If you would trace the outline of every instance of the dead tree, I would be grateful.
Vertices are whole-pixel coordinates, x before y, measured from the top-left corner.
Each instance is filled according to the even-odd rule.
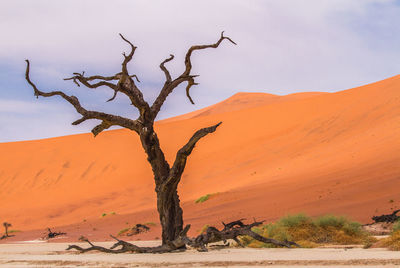
[[[108,253],[122,253],[126,252],[139,253],[162,253],[174,251],[180,251],[185,250],[186,245],[194,248],[200,251],[208,251],[207,246],[209,243],[213,243],[221,241],[225,242],[229,239],[233,239],[239,246],[243,246],[237,238],[241,236],[249,236],[259,241],[272,244],[281,247],[291,248],[292,246],[297,247],[301,247],[294,242],[288,241],[279,241],[264,237],[252,231],[251,228],[261,225],[264,221],[255,221],[250,224],[244,224],[241,219],[224,225],[224,227],[221,231],[214,227],[208,227],[204,233],[194,238],[188,238],[187,233],[191,225],[187,225],[180,233],[177,238],[172,241],[168,241],[167,243],[157,247],[140,247],[112,236],[117,242],[109,248],[94,245],[87,238],[83,237],[81,240],[89,243],[90,247],[85,248],[75,245],[68,246],[67,250],[75,249],[82,253],[95,250]]]
[[[198,75],[191,74],[192,64],[191,57],[193,52],[209,48],[216,48],[225,40],[237,44],[228,37],[224,36],[223,31],[217,43],[206,45],[194,45],[187,50],[184,62],[186,69],[177,77],[173,79],[165,64],[175,59],[173,54],[161,62],[160,67],[165,76],[165,81],[157,97],[152,105],[146,102],[137,84],[139,80],[136,75],[129,74],[127,65],[132,59],[137,47],[120,34],[121,38],[130,46],[130,53],[123,54],[122,71],[112,76],[86,76],[84,72],[80,73],[73,73],[72,77],[64,79],[73,81],[78,86],[82,85],[95,90],[103,85],[113,91],[113,95],[107,102],[114,100],[118,93],[124,94],[129,98],[132,105],[140,112],[137,120],[107,113],[89,110],[83,107],[77,97],[68,95],[61,91],[54,91],[46,92],[39,90],[30,78],[30,61],[26,60],[27,65],[25,74],[27,82],[32,86],[36,97],[49,97],[58,96],[70,103],[82,117],[71,124],[76,125],[91,119],[100,120],[100,124],[93,128],[91,133],[95,136],[112,126],[119,126],[136,132],[140,137],[141,143],[153,171],[157,198],[157,207],[162,228],[162,241],[163,245],[175,240],[182,231],[183,227],[182,209],[177,191],[177,187],[181,179],[188,158],[198,141],[205,136],[214,132],[221,123],[198,130],[177,153],[172,168],[166,160],[154,128],[154,122],[161,108],[168,96],[180,85],[186,83],[186,95],[191,103],[194,104],[190,94],[191,87],[198,84],[194,81]]]
[[[5,231],[4,235],[0,237],[0,240],[10,237],[14,236],[13,235],[9,235],[8,230],[8,228],[12,226],[10,223],[4,222],[3,225],[5,229]]]

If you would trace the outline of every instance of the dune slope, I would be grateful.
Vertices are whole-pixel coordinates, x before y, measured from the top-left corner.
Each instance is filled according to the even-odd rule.
[[[254,217],[272,220],[288,213],[306,212],[312,215],[331,213],[348,215],[357,220],[367,222],[372,215],[384,213],[400,206],[400,153],[400,75],[368,85],[335,93],[306,93],[281,96],[258,93],[240,93],[223,102],[186,115],[161,121],[156,124],[161,144],[170,163],[176,152],[196,130],[220,122],[224,122],[216,132],[201,140],[190,157],[179,190],[186,222],[211,223],[244,217]],[[151,170],[137,136],[127,130],[111,130],[103,133],[94,139],[90,133],[42,140],[0,144],[0,217],[25,230],[70,224],[87,220],[99,220],[103,213],[131,214],[149,212],[156,221],[154,187]],[[195,205],[194,200],[203,195],[217,193],[204,203]]]

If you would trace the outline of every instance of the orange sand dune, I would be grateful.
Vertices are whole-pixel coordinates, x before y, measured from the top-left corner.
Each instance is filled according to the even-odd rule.
[[[197,129],[223,121],[221,127],[214,133],[201,140],[190,157],[179,190],[184,209],[185,222],[200,226],[205,223],[216,223],[242,217],[273,220],[288,213],[304,212],[314,215],[330,213],[346,214],[357,220],[367,222],[372,215],[388,212],[400,206],[400,82],[400,75],[376,83],[335,93],[308,93],[280,96],[258,93],[240,93],[220,103],[189,114],[161,121],[156,124],[161,144],[168,160],[172,161],[176,152]],[[90,133],[42,140],[0,144],[0,220],[12,222],[15,228],[25,230],[88,222],[101,222],[103,213],[115,212],[121,223],[127,219],[157,221],[154,187],[151,170],[137,136],[126,130],[106,131],[94,139]],[[195,204],[194,200],[208,193],[218,193],[202,204]],[[108,219],[106,225],[110,228],[112,220]]]

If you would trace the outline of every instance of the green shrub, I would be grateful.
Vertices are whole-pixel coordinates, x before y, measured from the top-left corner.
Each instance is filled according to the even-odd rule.
[[[321,244],[369,244],[375,241],[375,239],[362,229],[361,224],[356,222],[351,221],[344,217],[340,217],[332,215],[321,216],[314,219],[304,214],[299,214],[295,215],[288,215],[278,220],[277,222],[265,225],[261,227],[256,227],[251,230],[265,237],[282,241],[286,240],[293,241],[304,247],[315,247]],[[275,247],[275,245],[260,243],[249,237],[243,237],[239,240],[245,245],[253,247]]]
[[[342,228],[348,220],[344,217],[331,215],[326,215],[319,217],[314,220],[315,224],[320,227],[323,228],[333,227],[338,228]]]
[[[202,203],[206,201],[210,198],[211,195],[209,194],[205,194],[207,195],[202,196],[195,201],[195,203]]]
[[[288,215],[280,219],[277,223],[279,225],[281,225],[288,228],[300,227],[301,226],[312,224],[312,219],[308,216],[302,213],[294,215]]]
[[[393,228],[393,232],[400,231],[400,220],[398,220],[394,223]]]

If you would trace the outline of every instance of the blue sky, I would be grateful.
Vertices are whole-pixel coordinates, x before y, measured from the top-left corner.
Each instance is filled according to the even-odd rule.
[[[37,139],[90,131],[96,122],[85,123],[78,126],[71,126],[71,122],[79,117],[68,104],[57,98],[36,99],[24,78],[25,63],[23,59],[30,58],[32,66],[31,78],[43,90],[61,89],[79,97],[84,105],[89,108],[135,117],[136,112],[121,95],[113,103],[104,103],[113,93],[100,87],[97,91],[75,87],[73,83],[61,80],[75,72],[86,71],[86,75],[119,73],[122,60],[121,53],[129,49],[117,34],[122,33],[138,47],[134,59],[130,65],[130,72],[138,75],[141,81],[140,87],[149,102],[153,101],[163,82],[163,74],[159,69],[159,63],[171,53],[175,55],[175,60],[168,65],[174,75],[178,75],[183,69],[183,58],[186,50],[190,45],[216,42],[222,30],[239,44],[234,46],[226,42],[217,49],[200,51],[193,56],[193,73],[200,74],[198,81],[200,85],[192,88],[192,95],[197,105],[191,105],[185,96],[183,87],[176,89],[165,104],[158,119],[185,113],[213,104],[241,91],[286,94],[303,91],[337,91],[384,79],[400,73],[400,1],[352,0],[339,0],[221,1],[146,1],[124,0],[109,1],[99,0],[45,0],[1,0],[0,5],[0,142]]]

